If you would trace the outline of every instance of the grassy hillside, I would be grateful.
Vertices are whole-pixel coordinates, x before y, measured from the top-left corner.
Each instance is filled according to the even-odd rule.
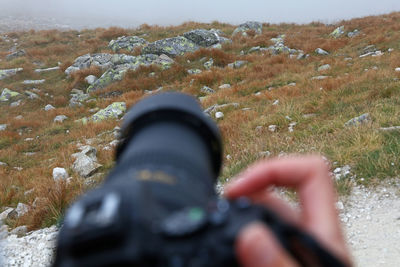
[[[339,193],[347,193],[353,183],[374,184],[376,180],[399,176],[400,169],[400,131],[381,131],[380,128],[400,125],[400,73],[394,70],[400,66],[400,12],[382,16],[362,18],[327,26],[318,22],[305,25],[285,24],[264,24],[261,36],[249,31],[247,36],[231,36],[236,26],[216,22],[211,24],[186,23],[176,27],[142,26],[135,29],[114,28],[76,31],[34,31],[9,33],[7,38],[0,39],[0,69],[23,68],[22,72],[0,81],[0,94],[4,87],[22,93],[35,87],[39,100],[23,97],[19,106],[11,107],[10,102],[0,102],[0,124],[7,124],[7,128],[0,132],[0,161],[8,164],[0,167],[0,207],[14,207],[20,202],[31,205],[36,198],[43,198],[23,217],[6,220],[10,226],[27,225],[32,229],[55,223],[70,202],[90,187],[70,169],[74,159],[70,156],[76,152],[78,143],[89,143],[98,149],[97,158],[103,166],[96,180],[100,181],[113,166],[113,151],[101,149],[115,138],[111,130],[121,122],[113,120],[83,125],[74,121],[90,115],[92,109],[105,107],[113,102],[124,101],[129,108],[146,95],[146,91],[163,87],[163,91],[180,91],[199,97],[204,108],[217,104],[239,103],[220,109],[225,114],[222,119],[216,119],[224,138],[225,161],[220,180],[224,182],[257,159],[282,155],[288,153],[322,153],[332,162],[333,168],[349,165],[352,173],[336,181]],[[174,58],[175,62],[167,71],[155,66],[139,68],[126,74],[124,79],[92,94],[95,100],[76,108],[69,107],[70,92],[75,88],[85,91],[88,85],[83,79],[92,73],[98,77],[105,71],[94,67],[74,73],[69,77],[63,72],[78,57],[88,53],[113,53],[107,46],[111,40],[121,36],[141,36],[150,42],[169,37],[173,37],[197,28],[218,29],[234,42],[222,45],[222,49],[203,49]],[[308,58],[300,59],[285,53],[277,55],[262,51],[248,52],[253,47],[265,48],[273,45],[270,39],[285,34],[285,45],[309,54]],[[69,185],[53,182],[52,171],[54,167],[64,167],[73,178]],[[329,34],[343,24],[347,33],[357,28],[361,33],[351,39],[345,35],[336,39]],[[347,121],[368,112],[371,120],[367,123],[352,127],[344,126]],[[14,43],[27,54],[9,61],[5,59]],[[364,48],[373,44],[383,55],[361,57]],[[226,66],[237,60],[249,61],[245,66],[236,69]],[[57,71],[37,73],[33,69],[58,66],[62,67]],[[41,85],[24,85],[21,81],[46,79]],[[63,114],[69,119],[62,123],[53,123],[54,117]],[[207,95],[200,90],[204,85],[215,89],[215,93]],[[210,70],[204,70],[203,63],[211,58],[215,61]],[[314,52],[318,47],[328,51],[330,55],[320,55]],[[202,73],[191,75],[187,73],[187,69],[201,69]],[[137,56],[140,50],[125,51],[118,52]],[[56,108],[50,111],[42,109],[49,103]],[[329,63],[330,69],[318,71],[319,67]],[[230,88],[218,89],[222,84],[231,84]],[[311,79],[318,76],[327,76],[324,80]],[[271,132],[269,125],[276,125],[276,130]]]

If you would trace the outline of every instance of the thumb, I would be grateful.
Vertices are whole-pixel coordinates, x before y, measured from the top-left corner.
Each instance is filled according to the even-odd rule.
[[[246,267],[266,267],[270,266],[279,267],[287,267],[298,266],[288,253],[280,246],[273,233],[260,223],[255,223],[245,227],[240,233],[236,241],[236,251],[240,265]]]

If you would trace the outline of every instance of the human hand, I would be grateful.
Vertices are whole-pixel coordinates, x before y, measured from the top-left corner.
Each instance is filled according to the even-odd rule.
[[[261,161],[251,166],[225,188],[225,194],[227,198],[232,199],[242,196],[249,197],[253,202],[265,205],[274,211],[284,219],[309,233],[318,241],[341,260],[351,266],[351,258],[343,237],[335,205],[336,197],[327,164],[319,156],[305,156],[301,157],[291,157]],[[298,266],[297,263],[279,243],[272,232],[261,223],[255,223],[244,228],[237,238],[235,246],[239,261],[244,267],[291,266]],[[272,186],[281,186],[295,189],[298,194],[301,207],[301,211],[294,210],[284,201],[277,196],[270,190]]]

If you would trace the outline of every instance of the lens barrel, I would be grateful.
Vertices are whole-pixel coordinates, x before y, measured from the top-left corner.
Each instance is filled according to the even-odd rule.
[[[121,142],[117,148],[116,159],[118,164],[123,158],[128,147],[134,150],[137,150],[136,155],[142,151],[147,151],[152,150],[161,154],[162,150],[167,153],[176,152],[175,154],[179,154],[188,161],[199,164],[200,169],[210,164],[212,177],[217,178],[221,167],[222,159],[222,147],[221,136],[217,126],[210,118],[205,115],[196,99],[188,95],[177,93],[162,93],[145,98],[136,104],[126,115],[122,127]],[[201,144],[195,140],[201,140]],[[133,154],[129,153],[131,159]]]

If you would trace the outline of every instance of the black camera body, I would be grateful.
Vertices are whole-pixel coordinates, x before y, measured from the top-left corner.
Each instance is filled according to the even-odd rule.
[[[196,100],[189,96],[177,93],[165,93],[146,98],[134,106],[125,117],[122,129],[122,138],[116,154],[116,165],[105,181],[102,186],[86,194],[69,209],[60,232],[54,266],[66,267],[75,266],[85,266],[198,267],[239,266],[234,249],[236,237],[243,227],[253,222],[262,222],[272,230],[280,242],[302,266],[345,266],[333,256],[309,235],[295,227],[283,221],[267,208],[255,205],[245,198],[230,201],[218,197],[214,186],[219,173],[222,159],[221,138],[217,127],[209,117],[205,116]]]

